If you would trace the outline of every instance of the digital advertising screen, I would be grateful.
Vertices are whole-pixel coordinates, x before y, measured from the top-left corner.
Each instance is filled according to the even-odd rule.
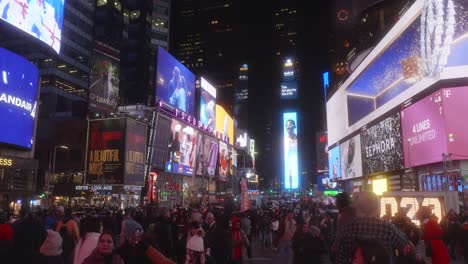
[[[183,175],[192,176],[194,175],[196,160],[197,147],[199,138],[197,130],[190,126],[176,119],[172,119],[171,128],[171,134],[169,139],[168,150],[168,156],[166,164],[166,172],[171,172]]]
[[[194,115],[195,99],[195,75],[176,59],[165,50],[159,46],[158,51],[156,90],[156,99],[161,100],[171,105],[176,108],[193,116]]]
[[[203,124],[207,126],[213,130],[215,130],[216,126],[216,88],[211,85],[208,81],[201,76],[201,85],[200,108],[200,115],[199,119]]]
[[[167,156],[168,145],[169,139],[171,135],[171,124],[172,120],[170,118],[160,115],[158,115],[155,129],[154,133],[153,150],[152,167],[158,169],[164,169],[166,164]]]
[[[38,93],[39,71],[37,67],[24,58],[3,48],[0,48],[0,142],[18,146],[29,149],[33,148],[34,140],[34,131]]]
[[[447,136],[448,138],[448,151],[445,153],[450,153],[453,160],[465,160],[468,156],[468,123],[459,119],[465,120],[464,114],[468,113],[468,87],[456,87],[452,88],[442,89],[441,93],[445,118]]]
[[[219,148],[218,140],[208,136],[204,135],[202,141],[201,148],[199,149],[198,164],[196,175],[215,177],[218,156]]]
[[[281,82],[280,87],[281,85],[281,99],[285,100],[290,99],[297,99],[298,97],[298,91],[297,93],[298,86],[297,81],[288,81],[286,82]]]
[[[230,170],[229,153],[228,145],[220,140],[219,145],[219,174],[220,180],[225,181],[226,181]]]
[[[94,184],[123,184],[124,176],[125,155],[126,147],[125,133],[126,127],[126,118],[116,118],[112,119],[91,120],[89,124],[89,136],[90,134],[88,163],[89,183]]]
[[[225,110],[222,106],[218,105],[216,105],[216,130],[229,137],[229,143],[234,146],[234,123],[232,118]]]
[[[460,67],[468,65],[468,22],[466,18],[468,14],[468,2],[464,0],[442,1],[439,6],[438,1],[430,1],[426,4],[423,0],[418,0],[415,5],[423,7],[421,11],[414,20],[394,40],[354,81],[347,89],[348,109],[349,124],[351,125],[399,95],[409,88],[415,85],[422,85],[430,80],[442,78],[450,78],[458,75]],[[439,28],[437,23],[430,22],[439,20],[443,25]],[[445,14],[439,19],[439,14]]]
[[[146,138],[147,127],[144,123],[128,118],[127,117],[126,132],[126,153],[125,168],[124,185],[134,185],[143,186],[144,184],[145,169],[146,153]]]
[[[340,153],[340,148],[339,146],[335,146],[335,147],[329,150],[328,153],[329,179],[333,179],[333,180],[342,178],[341,177],[341,172]]]
[[[328,141],[327,132],[317,132],[316,135],[316,160],[317,170],[318,172],[323,171],[328,171]]]
[[[113,112],[118,105],[119,95],[120,73],[120,64],[119,59],[103,52],[95,49],[91,58],[90,86],[89,89],[89,104],[91,109],[103,112]]]
[[[341,179],[349,179],[363,176],[362,171],[361,143],[360,136],[361,135],[357,135],[341,144],[340,145],[341,174]]]
[[[61,42],[62,23],[63,21],[64,0],[0,0],[0,18],[15,27],[29,34],[50,46],[58,53],[60,52]]]
[[[330,181],[330,179],[328,175],[318,175],[317,178],[317,187],[318,191],[334,190],[338,190],[339,188],[339,182],[337,181]]]
[[[234,134],[235,132],[235,140],[234,144],[237,148],[246,149],[247,149],[249,142],[249,137],[247,131],[243,129],[235,129]]]
[[[368,175],[383,172],[389,172],[402,169],[404,168],[404,159],[402,138],[400,131],[401,127],[400,122],[400,112],[393,115],[366,129],[365,131],[361,132],[361,143],[363,171],[364,175]]]
[[[283,126],[284,148],[284,183],[285,189],[295,189],[299,188],[299,180],[298,147],[298,137],[297,112],[284,112],[283,115]]]

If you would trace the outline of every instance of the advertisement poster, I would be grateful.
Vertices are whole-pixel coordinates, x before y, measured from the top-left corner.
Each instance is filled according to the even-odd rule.
[[[89,126],[89,151],[88,160],[89,184],[123,184],[124,174],[125,150],[125,118],[118,118],[120,119],[91,120]]]
[[[95,49],[91,58],[90,88],[89,89],[89,103],[92,110],[103,112],[113,112],[118,105],[119,95],[120,73],[120,63],[118,58],[105,53],[99,50]]]
[[[361,132],[361,146],[363,170],[363,174],[366,175],[383,172],[389,172],[402,169],[404,168],[404,160],[403,147],[400,129],[400,112],[393,115],[366,129],[365,131]]]
[[[229,173],[230,168],[229,155],[228,145],[225,143],[220,141],[219,144],[219,174],[220,180],[225,181],[226,181]]]
[[[298,150],[298,145],[297,124],[297,112],[290,112],[288,113],[283,113],[283,126],[284,148],[284,183],[285,189],[295,189],[299,188]]]
[[[318,175],[317,178],[317,187],[319,191],[332,190],[336,190],[339,188],[338,181],[330,181],[330,177],[329,179],[328,175]]]
[[[281,85],[281,98],[282,100],[293,99],[297,99],[298,97],[298,90],[297,92],[298,86],[297,81],[288,81],[286,82],[281,82],[280,87]]]
[[[451,158],[455,160],[466,160],[468,156],[468,123],[465,116],[468,112],[468,87],[454,87],[456,88],[442,89],[441,92],[446,126],[448,146],[448,151],[445,153],[451,153]]]
[[[40,40],[48,45],[58,53],[60,52],[64,4],[64,0],[0,0],[0,18],[8,23]]]
[[[361,143],[360,136],[358,135],[340,145],[341,174],[342,179],[349,179],[363,176],[362,171]]]
[[[199,139],[197,130],[190,126],[176,119],[172,119],[171,128],[171,134],[169,139],[168,150],[168,155],[166,165],[166,172],[171,172],[175,173],[189,176],[193,176],[196,162],[197,144]]]
[[[124,185],[134,185],[143,186],[144,184],[146,152],[146,134],[147,128],[146,124],[137,121],[132,119],[127,119],[126,130],[126,155],[125,170]]]
[[[196,173],[197,175],[215,177],[218,156],[219,148],[218,141],[211,137],[205,135],[202,142],[201,147],[199,151],[197,172]]]
[[[38,92],[39,72],[37,67],[22,57],[0,47],[0,142],[31,149],[34,143],[34,130],[36,115],[36,101]]]
[[[234,144],[237,148],[246,149],[247,149],[249,142],[249,138],[246,130],[236,128],[235,131],[235,140]]]
[[[216,105],[216,130],[224,135],[229,137],[229,143],[230,145],[234,145],[234,123],[232,117],[226,112],[224,108],[219,105]]]
[[[158,169],[164,169],[166,164],[167,158],[168,143],[171,135],[171,124],[172,120],[169,118],[158,114],[154,135],[153,154],[152,167]]]
[[[159,46],[158,51],[156,90],[156,99],[159,99],[171,105],[176,108],[193,116],[194,115],[195,95],[195,75],[165,50]]]
[[[413,167],[442,161],[442,154],[447,152],[447,144],[448,142],[445,129],[444,112],[442,101],[442,90],[440,90],[406,108],[401,111],[401,117],[403,141],[403,146],[405,161],[405,168]]]
[[[244,177],[242,177],[240,182],[241,196],[241,212],[244,212],[250,209],[250,199],[248,191],[248,186],[247,179]]]
[[[328,151],[329,180],[330,179],[340,179],[341,177],[341,171],[340,154],[340,150],[339,146],[336,146]]]
[[[317,132],[316,135],[316,159],[317,171],[319,172],[328,171],[328,150],[327,152],[328,145],[328,141],[327,132]]]
[[[201,85],[200,108],[200,115],[199,120],[205,125],[215,131],[216,125],[216,88],[214,87],[207,81],[201,76]]]

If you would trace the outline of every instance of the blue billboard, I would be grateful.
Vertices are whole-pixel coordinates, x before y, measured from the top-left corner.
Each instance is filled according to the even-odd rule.
[[[0,142],[31,149],[33,145],[34,126],[35,124],[37,96],[38,90],[39,72],[36,66],[35,66],[27,60],[7,50],[0,48]]]
[[[466,19],[468,15],[468,2],[464,0],[452,0],[448,1],[431,1],[426,1],[417,16],[388,46],[383,52],[376,56],[372,63],[350,84],[346,91],[347,99],[349,125],[353,125],[366,116],[412,87],[419,85],[424,86],[431,84],[431,80],[454,78],[464,71],[461,67],[468,65],[468,23]]]
[[[189,176],[193,176],[195,171],[196,161],[196,154],[198,151],[197,147],[202,136],[192,127],[176,119],[172,119],[171,128],[171,133],[168,145],[168,154],[166,164],[166,172],[172,172],[178,174]]]
[[[158,53],[156,89],[156,99],[161,100],[171,105],[176,108],[193,116],[194,114],[195,90],[195,75],[177,60],[166,51],[160,47],[158,49]]]
[[[337,179],[341,178],[341,171],[340,154],[340,150],[339,146],[336,146],[328,151],[329,172],[329,178],[332,179]]]
[[[216,89],[208,82],[203,78],[201,78],[201,84],[200,109],[200,115],[199,120],[205,125],[215,131],[216,119]]]
[[[283,114],[283,125],[284,147],[284,183],[285,189],[298,189],[299,185],[298,152],[298,147],[297,122],[297,112],[287,112]]]
[[[50,46],[58,53],[60,51],[64,4],[64,0],[0,0],[0,19],[31,35]]]

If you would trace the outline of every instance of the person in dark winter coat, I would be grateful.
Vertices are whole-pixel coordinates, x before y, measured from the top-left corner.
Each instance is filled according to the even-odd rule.
[[[100,235],[97,248],[84,260],[83,264],[124,264],[123,260],[114,250],[114,243],[113,239],[112,234],[108,233],[104,233]]]
[[[294,264],[300,264],[311,263],[312,259],[314,263],[322,263],[322,256],[325,252],[325,248],[323,242],[320,238],[320,233],[313,234],[310,232],[308,224],[302,224],[301,228],[298,228],[293,238],[292,245],[294,254],[293,261]]]
[[[166,208],[160,208],[160,215],[157,220],[154,231],[156,248],[163,254],[168,257],[173,257],[174,253],[174,237],[172,232],[173,230],[172,223],[170,217],[170,211]]]
[[[15,263],[33,263],[40,257],[39,250],[40,247],[47,236],[47,233],[43,227],[40,221],[25,211],[21,213],[22,216],[19,220],[15,221],[13,225],[15,236],[14,234],[13,241],[13,248],[12,253],[16,256]]]

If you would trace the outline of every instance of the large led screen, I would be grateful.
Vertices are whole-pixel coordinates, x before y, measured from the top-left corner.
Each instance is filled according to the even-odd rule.
[[[125,151],[126,151],[125,129],[126,125],[124,117],[117,119],[113,119],[91,120],[89,126],[89,132],[90,136],[88,162],[88,171],[89,175],[88,180],[90,184],[123,184],[124,174]]]
[[[298,136],[297,131],[298,127],[297,122],[297,112],[287,112],[283,114],[283,126],[284,148],[284,177],[283,175],[285,189],[297,189],[299,186],[298,151]]]
[[[361,143],[360,136],[358,135],[340,144],[341,174],[342,179],[349,179],[363,176],[362,172]]]
[[[118,59],[112,56],[104,54],[104,53],[98,50],[94,50],[91,60],[90,86],[89,91],[89,102],[91,109],[103,112],[113,112],[118,104],[120,76],[120,64]]]
[[[184,112],[194,115],[195,89],[195,75],[177,60],[166,51],[159,46],[158,51],[156,90],[156,94],[157,100],[161,100]]]
[[[145,169],[146,151],[146,135],[147,127],[144,123],[128,118],[126,126],[126,151],[125,168],[124,185],[134,185],[143,186],[144,184]]]
[[[33,145],[34,135],[34,129],[36,114],[36,102],[38,90],[39,71],[34,65],[25,59],[0,47],[0,142],[31,149]]]
[[[64,0],[0,0],[0,19],[1,19],[23,31],[31,35],[50,46],[59,54],[61,43],[61,38],[64,4]]]
[[[316,135],[316,162],[317,170],[318,172],[323,171],[328,171],[328,154],[327,150],[328,146],[328,141],[327,132],[317,132]]]
[[[163,169],[165,168],[169,139],[171,135],[171,119],[161,115],[158,115],[153,137],[154,137],[153,150],[152,167],[158,169]]]
[[[451,154],[450,158],[457,160],[465,160],[468,156],[468,137],[467,133],[468,129],[468,122],[466,122],[464,116],[459,116],[468,113],[468,87],[456,87],[458,88],[443,89],[442,92],[443,104],[445,115],[446,128],[448,139],[448,149],[447,153]]]
[[[328,150],[329,178],[332,179],[340,179],[341,177],[341,171],[340,154],[340,150],[339,146],[337,146],[333,148]]]
[[[246,149],[247,149],[249,141],[249,137],[247,131],[243,129],[238,129],[236,128],[234,132],[235,132],[235,140],[234,144],[237,148]]]
[[[166,164],[166,172],[171,172],[183,175],[193,176],[196,162],[197,145],[199,138],[197,130],[190,126],[176,119],[172,119],[171,128],[171,133],[168,146],[168,156]]]
[[[389,172],[405,168],[404,167],[404,159],[402,139],[400,129],[401,129],[400,120],[400,112],[393,115],[366,129],[365,131],[361,132],[361,143],[363,171],[364,175],[367,175],[384,172]]]
[[[219,105],[216,105],[216,130],[224,135],[229,137],[229,143],[234,146],[234,123],[232,117],[226,112],[224,108]]]
[[[432,80],[436,80],[443,76],[443,78],[452,78],[460,74],[460,67],[468,65],[468,15],[468,2],[464,0],[426,1],[418,0],[415,5],[421,6],[422,10],[413,22],[406,27],[383,52],[378,55],[373,61],[347,88],[348,121],[350,126],[355,123],[408,89],[416,85],[424,86]]]
[[[214,87],[208,82],[203,78],[201,78],[201,85],[200,108],[200,116],[199,118],[202,123],[213,130],[215,129],[216,123],[216,88]]]
[[[219,174],[220,180],[225,181],[227,180],[227,175],[228,177],[230,167],[229,164],[229,152],[228,145],[220,140],[219,145]]]
[[[198,163],[197,170],[196,174],[198,175],[214,177],[216,171],[217,161],[219,149],[219,145],[217,140],[211,137],[204,135],[203,140],[198,153]]]
[[[286,81],[288,82],[283,82],[280,84],[281,88],[281,99],[297,99],[298,95],[298,90],[297,92],[298,86],[297,81]]]

